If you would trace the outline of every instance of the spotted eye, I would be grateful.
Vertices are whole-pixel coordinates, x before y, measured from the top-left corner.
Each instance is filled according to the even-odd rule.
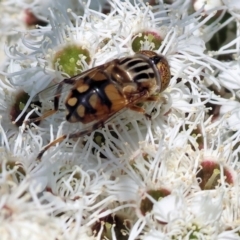
[[[152,66],[156,71],[156,75],[155,76],[157,85],[159,86],[159,92],[161,92],[165,90],[168,86],[171,78],[171,74],[169,65],[167,60],[164,55],[160,55],[152,51],[148,50],[144,50],[140,51],[135,55],[139,54],[143,55],[147,57],[148,61],[150,60],[151,62],[154,66]]]

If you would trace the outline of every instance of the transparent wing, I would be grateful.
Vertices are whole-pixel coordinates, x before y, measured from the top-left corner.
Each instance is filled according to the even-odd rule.
[[[129,101],[126,105],[122,106],[122,108],[117,111],[114,111],[107,115],[105,114],[101,116],[99,115],[97,120],[85,125],[84,126],[81,130],[77,129],[74,130],[72,129],[71,133],[68,133],[64,134],[58,138],[46,145],[39,153],[36,160],[41,162],[41,159],[44,153],[51,147],[61,142],[65,139],[79,138],[91,133],[92,132],[102,127],[104,127],[105,124],[109,122],[118,115],[123,113],[128,107],[130,107],[135,104],[140,100],[146,96],[149,93],[145,92],[141,93],[143,94],[138,95],[138,97],[133,97],[134,100]]]
[[[84,72],[67,79],[62,80],[61,82],[53,85],[45,89],[37,94],[37,96],[41,99],[51,99],[53,98],[60,93],[60,94],[68,92],[73,89],[75,88],[75,84],[78,83],[78,88],[82,78],[83,82],[82,80],[83,84],[84,82],[83,78],[87,76],[88,75],[92,77],[90,78],[94,78],[98,73],[103,72],[104,72],[107,67],[109,66],[110,62],[105,64],[104,64],[90,69]],[[59,92],[60,87],[58,86],[61,85],[61,91]]]
[[[37,94],[37,97],[38,95],[39,99],[45,99],[43,100],[52,99],[57,95],[57,89],[58,91],[59,84],[63,83],[61,82],[56,84],[55,84],[49,87],[48,87],[42,91]],[[64,93],[71,90],[74,86],[72,85],[64,84],[62,88],[61,94],[62,93]]]

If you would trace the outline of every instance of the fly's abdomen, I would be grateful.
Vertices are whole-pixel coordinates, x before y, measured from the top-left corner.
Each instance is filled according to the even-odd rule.
[[[116,84],[113,83],[107,79],[101,81],[97,81],[93,84],[88,84],[89,88],[82,89],[83,87],[75,89],[71,91],[71,96],[69,95],[68,99],[65,104],[66,104],[67,111],[66,120],[70,122],[77,122],[88,123],[100,119],[106,118],[113,112],[118,111],[125,107],[125,99],[123,93],[119,89]]]

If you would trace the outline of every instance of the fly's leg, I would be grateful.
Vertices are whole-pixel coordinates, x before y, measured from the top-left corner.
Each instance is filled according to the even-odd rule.
[[[133,111],[139,112],[140,113],[145,114],[145,109],[136,105],[131,105],[133,106],[129,106],[129,109]]]
[[[42,148],[42,149],[37,156],[36,161],[40,162],[44,153],[51,147],[61,142],[67,138],[70,139],[75,138],[79,138],[91,133],[93,131],[104,126],[104,125],[108,119],[108,117],[105,118],[100,120],[93,124],[93,125],[86,128],[81,131],[69,134],[69,135],[66,134],[61,136],[48,144]]]
[[[145,99],[143,100],[145,101],[152,102],[156,102],[160,100],[160,97],[156,96],[150,96]]]
[[[143,91],[138,93],[131,94],[133,95],[131,96],[135,98],[134,104],[133,105],[129,105],[128,108],[132,110],[133,111],[134,111],[144,114],[147,119],[150,120],[151,120],[151,115],[147,114],[144,108],[141,107],[136,105],[136,104],[141,102],[142,101],[156,101],[156,98],[151,96],[149,96],[149,92],[146,90]],[[130,91],[130,88],[129,89]]]
[[[134,105],[133,105],[129,107],[130,110],[138,112],[144,114],[145,117],[149,120],[151,120],[151,115],[150,115],[146,113],[144,108]]]
[[[55,145],[60,142],[61,142],[68,137],[66,136],[68,135],[62,135],[62,136],[56,139],[45,146],[43,148],[39,153],[37,156],[36,161],[39,162],[40,162],[43,155],[49,148]]]

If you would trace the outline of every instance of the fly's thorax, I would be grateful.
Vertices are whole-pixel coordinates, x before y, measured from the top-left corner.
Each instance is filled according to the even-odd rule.
[[[145,59],[141,57],[131,56],[133,57],[127,57],[119,59],[117,63],[112,69],[111,73],[111,77],[112,81],[118,83],[122,88],[131,87],[136,86],[136,92],[140,92],[145,91],[152,92],[152,89],[156,89],[156,78],[154,70],[151,64]]]
[[[165,56],[158,54],[152,51],[146,50],[142,50],[144,51],[140,51],[134,55],[137,57],[139,57],[145,59],[151,66],[155,75],[156,83],[157,86],[159,90],[157,91],[160,92],[161,92],[165,90],[168,86],[170,82],[171,76],[170,68],[167,60]]]

